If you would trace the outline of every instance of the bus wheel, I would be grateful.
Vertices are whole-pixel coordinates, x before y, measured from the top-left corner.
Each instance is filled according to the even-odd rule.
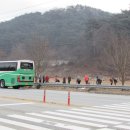
[[[1,88],[5,88],[5,81],[4,80],[0,80],[0,86]]]
[[[21,87],[19,86],[13,86],[14,89],[19,89]]]

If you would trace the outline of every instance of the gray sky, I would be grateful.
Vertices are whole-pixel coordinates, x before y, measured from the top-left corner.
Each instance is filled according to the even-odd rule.
[[[46,12],[44,11],[56,8],[63,8],[67,6],[80,4],[83,5],[89,6],[100,9],[106,11],[114,13],[119,13],[122,11],[120,10],[129,9],[130,5],[130,0],[0,0],[0,21],[10,20],[11,19],[17,16],[27,13],[40,11],[41,12]]]

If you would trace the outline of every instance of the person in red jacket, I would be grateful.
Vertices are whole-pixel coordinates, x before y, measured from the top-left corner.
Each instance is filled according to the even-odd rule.
[[[46,83],[50,82],[49,81],[49,77],[48,74],[45,78]]]
[[[85,75],[84,78],[86,84],[88,84],[89,79],[88,75]]]

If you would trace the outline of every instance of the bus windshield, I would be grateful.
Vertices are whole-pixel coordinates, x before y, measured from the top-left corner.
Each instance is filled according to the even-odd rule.
[[[16,71],[17,69],[17,62],[2,62],[4,63],[0,63],[0,71]]]
[[[23,62],[21,62],[20,67],[22,69],[33,69],[33,63]]]

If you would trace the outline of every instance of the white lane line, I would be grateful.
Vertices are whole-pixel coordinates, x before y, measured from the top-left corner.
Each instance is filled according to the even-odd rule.
[[[35,130],[50,130],[50,129],[38,126],[29,124],[16,121],[8,120],[9,119],[0,118],[0,122],[6,123],[9,124],[18,126],[30,129]]]
[[[71,114],[71,117],[78,118],[82,119],[95,121],[100,122],[111,124],[119,124],[122,122],[108,120],[104,119],[101,119],[93,117],[92,118],[87,116],[91,116],[91,114],[87,113],[80,112],[76,112],[69,110],[70,111],[66,110],[57,110],[58,112],[62,112]],[[78,116],[74,117],[76,116],[72,116],[72,114],[78,114],[86,116],[85,115],[88,117],[82,117]]]
[[[34,122],[39,123],[43,122],[43,120],[30,117],[19,115],[13,114],[15,115],[8,115],[8,117],[11,117],[24,120],[30,121]]]
[[[35,104],[33,102],[30,102],[26,103],[19,103],[7,104],[0,104],[0,106],[14,106],[17,105],[15,106],[20,105],[24,105]]]
[[[103,106],[106,107],[114,108],[118,108],[121,109],[119,108],[124,109],[125,107],[125,111],[127,108],[129,111],[130,106]]]
[[[35,118],[25,116],[17,115],[13,114],[15,115],[9,115],[7,116],[11,117],[24,120],[30,121],[38,123],[41,123],[42,122],[47,125],[51,125],[51,127],[53,123],[55,127],[68,128],[71,130],[90,130],[90,129],[76,126],[72,125],[65,124],[56,122],[50,122],[48,121]]]
[[[72,119],[59,117],[47,115],[46,116],[44,112],[44,114],[32,113],[27,113],[27,114],[40,117],[52,119],[60,120],[73,123],[87,125],[87,126],[100,127],[107,127],[107,125],[104,125],[90,122],[80,121]]]
[[[0,126],[0,130],[17,130],[15,129],[3,126]]]
[[[82,112],[86,113],[84,112],[89,113],[93,113],[98,114],[109,115],[113,116],[113,113],[109,112],[96,111],[92,110],[82,109],[71,109],[71,110],[79,112]],[[114,113],[114,116],[125,117],[129,118],[130,116],[130,115],[118,114]]]
[[[126,107],[124,106],[130,107],[130,104],[114,104],[110,105],[104,105],[102,106],[109,107],[107,106],[119,107]]]
[[[118,125],[113,127],[120,128],[122,130],[123,129],[127,130],[125,129],[130,130],[130,125]]]
[[[99,129],[96,130],[115,130],[117,129],[106,128],[103,128]]]
[[[79,126],[70,125],[66,125],[61,123],[57,123],[57,124],[53,126],[58,127],[71,130],[92,130],[88,128],[79,127]]]
[[[89,116],[93,116],[95,119],[95,117],[102,118],[112,119],[124,121],[130,121],[130,117],[129,119],[125,118],[114,117],[110,116],[102,115],[92,114],[88,114]],[[44,112],[50,114],[63,116],[67,117],[71,117],[83,119],[83,117],[75,116],[73,116],[69,114],[70,115],[64,114],[62,114],[54,112]],[[94,121],[93,117],[92,119],[91,118],[89,119],[89,117],[85,118],[87,119],[91,120],[90,119],[92,120],[93,119]],[[105,121],[105,119],[103,120]],[[105,123],[106,123],[107,122],[105,122]]]
[[[128,110],[122,108],[122,109],[118,107],[114,108],[113,107],[109,107],[97,106],[93,106],[96,108],[101,108],[108,109],[119,110],[128,111],[126,112],[130,111],[130,109],[126,109]]]
[[[84,119],[84,120],[89,120],[89,121],[96,121],[96,122],[107,123],[107,124],[120,124],[121,122],[117,122],[117,121],[106,120],[106,119],[99,119],[99,118],[95,118],[95,117],[88,117],[88,116],[91,116],[91,114],[88,113],[88,114],[87,113],[81,113],[81,112],[73,112],[73,111],[68,111],[68,110],[58,110],[58,112],[63,112],[68,114],[57,113],[55,112],[55,113],[52,113],[52,112],[47,112],[47,113],[50,113],[50,114],[56,114],[56,115],[60,115],[60,116],[72,117],[72,118]],[[76,115],[72,115],[72,114],[80,114],[80,115],[84,115],[85,116],[86,115],[86,117],[80,116],[78,115],[77,117]],[[45,112],[46,113],[46,112]],[[69,115],[68,115],[69,114]]]
[[[120,114],[124,114],[129,115],[130,113],[130,112],[127,112],[115,110],[108,109],[94,108],[90,108],[82,107],[82,109],[89,110],[99,111],[104,112],[108,112],[112,113],[116,114],[114,113]],[[79,110],[77,109],[71,109],[74,110]]]

